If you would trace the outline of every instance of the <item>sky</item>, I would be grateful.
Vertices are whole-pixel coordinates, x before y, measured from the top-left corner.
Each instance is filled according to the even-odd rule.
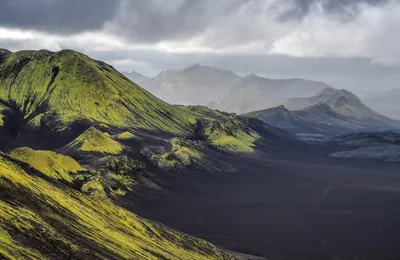
[[[111,64],[120,71],[136,71],[148,76],[153,76],[163,70],[182,68],[194,63],[230,70],[242,75],[252,73],[273,78],[302,78],[320,80],[339,88],[347,88],[356,92],[386,90],[400,88],[400,1],[390,0],[67,0],[0,0],[0,47],[15,51],[23,49],[47,49],[54,51],[65,49],[74,49]]]

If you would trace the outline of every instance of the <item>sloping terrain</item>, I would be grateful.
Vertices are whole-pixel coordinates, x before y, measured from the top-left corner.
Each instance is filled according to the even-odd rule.
[[[172,104],[189,105],[206,105],[218,95],[222,92],[225,92],[224,86],[240,77],[233,73],[226,71],[206,66],[202,66],[198,64],[195,64],[181,70],[169,70],[161,72],[155,77],[143,82],[142,86],[160,98]]]
[[[300,79],[269,79],[252,74],[241,77],[231,72],[197,64],[195,64],[181,70],[169,70],[159,73],[156,77],[141,81],[142,86],[160,98],[166,101],[174,104],[191,105],[206,105],[212,108],[230,112],[242,113],[256,110],[264,108],[268,105],[273,106],[277,101],[291,97],[302,96],[309,96],[329,86],[324,83]],[[134,81],[136,77],[131,77]]]
[[[123,75],[138,85],[140,85],[144,82],[150,79],[149,78],[141,74],[134,71],[130,71],[132,72],[123,72]]]
[[[289,99],[282,104],[290,110],[300,110],[312,106],[321,104],[325,104],[337,113],[355,120],[363,121],[367,123],[371,122],[378,121],[390,123],[390,122],[394,123],[394,121],[384,116],[379,114],[368,107],[362,103],[358,97],[352,93],[348,91],[343,89],[339,90],[332,88],[326,88],[320,92],[310,97],[304,98],[293,98]]]
[[[284,129],[292,133],[305,133],[312,134],[316,133],[329,135],[357,131],[372,131],[381,130],[400,129],[400,122],[381,115],[366,106],[353,94],[345,90],[337,90],[329,88],[324,90],[313,96],[308,98],[297,98],[289,99],[284,106],[258,111],[246,114],[246,116],[255,117],[267,123]]]
[[[235,166],[218,158],[222,154],[250,156],[265,139],[253,125],[234,114],[225,113],[198,106],[187,107],[170,105],[160,100],[130,81],[107,64],[92,59],[80,53],[68,50],[53,53],[45,50],[11,52],[1,49],[0,56],[0,149],[10,154],[0,154],[0,226],[0,257],[15,259],[197,259],[230,259],[231,255],[204,241],[184,235],[158,224],[150,223],[119,207],[115,203],[122,203],[124,197],[134,198],[132,204],[140,200],[158,200],[173,196],[167,176],[177,176],[184,171],[196,171],[202,173],[211,169],[221,172],[235,171]],[[275,130],[266,128],[262,130],[273,137]]]
[[[31,169],[28,165],[13,159],[4,154],[0,154],[0,258],[11,259],[230,259],[229,254],[225,253],[204,241],[178,233],[158,224],[151,223],[111,203],[99,201],[85,195],[56,181],[51,181],[41,175],[39,171]]]
[[[74,179],[74,175],[81,171],[87,170],[83,167],[71,157],[59,154],[49,151],[34,150],[30,148],[26,147],[21,147],[11,151],[10,155],[15,158],[30,165],[37,170],[41,172],[47,176],[54,179],[61,180],[72,183]]]
[[[325,142],[334,144],[339,147],[341,151],[338,151],[330,154],[330,156],[338,158],[359,159],[370,159],[389,162],[400,162],[400,133],[392,132],[378,132],[366,133],[360,132],[362,133],[357,133],[342,135],[330,138]]]
[[[219,102],[214,102],[210,107],[221,109],[226,111],[239,112],[239,113],[248,112],[274,106],[281,100],[292,97],[303,97],[311,95],[328,87],[325,83],[301,79],[271,79],[258,76],[254,74],[250,74],[240,78],[230,83],[228,87],[229,91],[228,94],[222,97]]]
[[[156,98],[130,81],[110,66],[102,62],[93,60],[83,54],[69,50],[65,50],[54,53],[44,50],[38,51],[21,51],[3,55],[0,67],[0,102],[6,109],[3,113],[4,128],[15,134],[26,124],[36,127],[46,127],[58,129],[67,129],[77,122],[81,123],[100,122],[118,127],[162,131],[175,134],[181,134],[190,131],[195,121],[177,109]]]
[[[114,154],[118,154],[122,152],[123,146],[118,142],[114,140],[110,137],[108,133],[104,133],[92,126],[67,145],[67,149],[71,150],[75,152],[93,152]],[[122,134],[122,137],[126,136],[126,131],[118,136],[119,139]]]
[[[389,91],[374,91],[362,93],[359,95],[365,104],[373,109],[378,112],[396,120],[400,120],[400,107],[398,103],[400,99],[400,89],[394,89]]]

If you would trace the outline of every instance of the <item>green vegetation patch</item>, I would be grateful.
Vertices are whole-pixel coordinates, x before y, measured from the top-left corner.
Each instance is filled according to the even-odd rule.
[[[102,166],[97,170],[101,177],[101,183],[106,191],[111,197],[115,198],[120,196],[124,196],[128,191],[132,191],[137,182],[138,177],[146,171],[146,168],[144,164],[138,161],[131,159],[126,156],[120,156],[116,157],[112,156],[108,156],[101,159]]]
[[[55,153],[50,151],[36,150],[27,147],[23,147],[12,150],[10,154],[12,157],[29,164],[30,166],[52,178],[66,181],[72,183],[75,177],[74,175],[80,171],[87,170],[83,167],[71,157]]]
[[[119,134],[117,138],[120,140],[128,140],[133,139],[135,135],[128,131],[126,131],[124,132],[120,134]]]
[[[188,141],[182,138],[174,138],[170,141],[171,147],[171,151],[167,153],[159,155],[153,155],[153,160],[155,160],[158,166],[162,168],[173,168],[179,165],[189,166],[194,162],[201,160],[204,156],[199,150],[197,150],[195,146]]]
[[[53,259],[56,255],[56,259],[194,259],[232,259],[230,255],[218,249],[208,242],[179,233],[159,224],[153,224],[109,202],[106,203],[99,199],[87,196],[60,183],[56,184],[45,180],[24,170],[15,162],[10,161],[6,155],[0,153],[0,258],[13,259]]]
[[[254,145],[255,141],[259,138],[258,134],[250,129],[235,115],[231,115],[228,120],[224,121],[212,120],[202,120],[202,126],[201,135],[206,139],[208,143],[215,147],[229,152],[242,153],[250,153],[254,151]]]
[[[93,152],[113,154],[117,154],[121,153],[123,149],[122,145],[118,142],[112,139],[108,133],[104,133],[92,126],[74,140],[66,146],[69,148],[84,152]]]
[[[19,110],[25,119],[32,118],[45,110],[52,118],[45,123],[50,127],[59,130],[67,129],[71,124],[78,122],[89,122],[102,123],[124,129],[140,129],[157,132],[164,132],[179,135],[184,135],[192,132],[195,126],[196,120],[184,110],[165,103],[126,78],[111,66],[103,62],[94,60],[83,54],[70,50],[63,50],[55,53],[44,50],[38,51],[21,51],[13,53],[4,52],[0,59],[0,98],[13,109]]]

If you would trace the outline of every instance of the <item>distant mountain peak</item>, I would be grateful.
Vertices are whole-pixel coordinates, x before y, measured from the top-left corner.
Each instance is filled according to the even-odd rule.
[[[257,75],[254,73],[250,73],[252,74],[248,74],[244,77],[247,78],[259,78],[261,77]]]
[[[333,111],[326,103],[317,103],[319,104],[312,105],[307,107],[303,109],[305,111],[318,110]]]
[[[206,66],[202,66],[198,63],[194,63],[186,67],[186,69],[195,68],[201,67],[205,67]]]
[[[135,83],[140,85],[147,80],[151,79],[150,78],[144,75],[133,70],[130,72],[123,72],[124,76],[125,76],[129,79]]]

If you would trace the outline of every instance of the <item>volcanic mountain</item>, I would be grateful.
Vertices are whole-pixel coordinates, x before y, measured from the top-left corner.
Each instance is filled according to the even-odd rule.
[[[195,64],[180,70],[167,70],[159,73],[156,77],[141,81],[142,86],[162,99],[174,104],[187,104],[206,105],[212,108],[230,112],[242,113],[252,111],[266,107],[266,104],[276,104],[276,101],[291,97],[306,96],[311,95],[329,86],[321,82],[299,79],[271,79],[258,76],[254,74],[250,74],[243,77],[228,71],[197,64]],[[136,77],[131,77],[135,83]]]
[[[400,122],[391,119],[379,114],[363,104],[357,96],[346,90],[338,90],[331,88],[327,88],[313,96],[306,98],[291,98],[286,101],[284,106],[258,111],[247,114],[249,116],[255,117],[267,123],[287,130],[293,133],[313,133],[334,134],[358,131],[368,131],[400,129]]]
[[[244,120],[236,115],[213,110],[199,106],[174,106],[162,101],[132,82],[109,65],[72,50],[52,52],[46,50],[10,52],[2,49],[0,53],[0,150],[0,214],[0,258],[114,259],[229,259],[237,257],[202,240],[182,234],[160,224],[152,223],[117,205],[126,196],[148,200],[162,199],[171,195],[160,178],[168,171],[176,174],[184,169],[215,169],[221,172],[235,169],[230,164],[219,159],[219,155],[252,154],[267,133],[271,139],[275,134],[283,137],[285,133],[269,127],[256,120]]]

